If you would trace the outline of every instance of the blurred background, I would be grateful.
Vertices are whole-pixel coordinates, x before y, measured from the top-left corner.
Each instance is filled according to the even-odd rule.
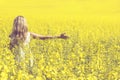
[[[50,16],[73,16],[90,15],[105,15],[103,16],[109,15],[113,16],[114,15],[119,15],[120,13],[120,4],[119,6],[120,1],[118,0],[0,0],[0,14],[3,15],[19,15],[19,14],[23,15],[27,15],[36,16],[40,15],[45,17]]]
[[[120,19],[120,4],[119,6],[120,0],[1,0],[0,3],[0,17],[4,17],[3,16],[8,18],[9,17],[13,17],[13,18],[19,15],[23,15],[24,16],[28,19],[31,18],[44,20],[48,21],[53,20],[53,21],[60,20],[62,21],[67,20],[80,20],[88,22],[94,21],[92,23],[104,22],[106,21],[110,23],[112,23],[111,22],[116,24],[119,23]]]

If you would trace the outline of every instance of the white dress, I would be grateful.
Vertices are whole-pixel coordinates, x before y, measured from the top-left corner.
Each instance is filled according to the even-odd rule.
[[[28,54],[29,56],[29,66],[31,66],[32,68],[33,64],[33,57],[29,48],[30,38],[30,32],[28,32],[27,35],[26,39],[23,43],[22,41],[22,45],[18,46],[14,49],[15,59],[16,61],[20,62],[25,60],[25,54]],[[11,40],[12,40],[12,39],[11,38]]]

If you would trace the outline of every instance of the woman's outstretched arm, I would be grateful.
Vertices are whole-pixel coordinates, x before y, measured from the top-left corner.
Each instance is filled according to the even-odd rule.
[[[66,33],[61,34],[57,36],[45,36],[34,33],[30,32],[30,35],[35,39],[39,39],[43,40],[50,39],[54,39],[58,38],[65,39],[70,38],[64,34]]]

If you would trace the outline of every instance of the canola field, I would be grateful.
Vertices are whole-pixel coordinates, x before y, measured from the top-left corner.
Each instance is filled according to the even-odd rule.
[[[1,1],[0,10],[1,10],[0,14],[0,80],[120,80],[120,18],[118,0],[102,1],[89,0],[91,1],[85,0],[86,1],[80,0],[61,1],[53,0],[49,1],[49,0],[42,1],[42,0],[34,2],[33,0],[28,1],[28,5],[26,1],[22,1],[9,0],[7,1]],[[9,41],[10,43],[9,35],[11,32],[14,18],[19,15],[23,15],[27,19],[28,27],[29,31],[44,35],[59,35],[65,32],[70,38],[65,40],[63,39],[55,39],[43,40],[31,39],[30,45],[29,49],[33,55],[34,61],[34,65],[29,72],[29,68],[30,67],[26,66],[27,62],[27,54],[25,62],[21,62],[19,66],[15,63],[17,63],[14,59],[15,56],[13,54],[9,49]],[[103,5],[100,8],[100,3]],[[11,2],[12,5],[8,4]]]

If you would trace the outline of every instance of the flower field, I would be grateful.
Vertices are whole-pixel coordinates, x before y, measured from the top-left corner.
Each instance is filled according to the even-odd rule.
[[[45,35],[58,35],[63,32],[67,32],[66,33],[70,38],[66,40],[62,39],[42,40],[37,40],[31,39],[30,48],[28,49],[32,52],[34,59],[34,65],[31,69],[29,73],[29,67],[23,64],[27,64],[27,59],[18,66],[16,61],[14,60],[14,56],[12,52],[8,49],[9,45],[9,37],[8,37],[11,31],[12,27],[13,17],[10,18],[1,18],[0,25],[0,55],[0,80],[119,80],[120,78],[120,34],[120,24],[116,23],[113,23],[109,24],[110,22],[101,23],[96,21],[95,23],[86,21],[79,20],[75,20],[53,21],[47,21],[36,19],[32,19],[28,18],[29,30],[30,31]]]
[[[119,0],[0,0],[0,80],[120,80],[120,9]],[[50,35],[54,36],[59,35],[62,33],[66,33],[69,38],[64,40],[65,39],[51,39],[45,40],[31,39],[29,46],[31,46],[27,49],[27,52],[25,56],[25,60],[19,63],[14,60],[15,56],[9,49],[9,44],[10,40],[9,36],[12,30],[14,17],[21,15],[25,17],[27,21],[29,31],[32,32],[43,35]],[[32,56],[34,61],[33,67],[29,67],[29,57]],[[30,51],[33,55],[28,55]]]

